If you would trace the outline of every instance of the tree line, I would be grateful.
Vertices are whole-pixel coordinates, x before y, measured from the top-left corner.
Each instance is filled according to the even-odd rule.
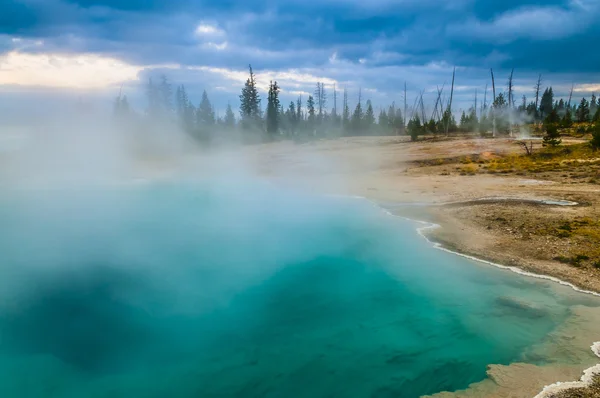
[[[431,134],[435,135],[459,132],[497,135],[510,134],[515,126],[530,123],[542,123],[551,136],[555,129],[571,127],[575,123],[600,122],[600,102],[593,93],[590,100],[583,98],[578,104],[571,104],[572,90],[568,101],[554,99],[553,87],[548,87],[541,93],[541,75],[535,87],[535,99],[528,102],[525,95],[517,106],[512,89],[512,72],[509,80],[507,92],[494,93],[492,100],[488,104],[486,87],[484,99],[479,105],[476,96],[472,107],[462,112],[458,123],[452,111],[452,91],[448,100],[442,97],[443,89],[439,90],[433,109],[426,110],[422,92],[409,109],[406,103],[406,89],[403,110],[394,103],[381,109],[376,117],[371,100],[364,100],[360,89],[357,102],[351,109],[347,89],[343,89],[341,102],[338,98],[338,91],[334,85],[330,98],[323,82],[317,82],[313,95],[301,96],[284,107],[279,98],[281,89],[277,81],[270,81],[264,112],[253,68],[249,65],[249,74],[239,97],[240,104],[237,118],[229,103],[223,116],[217,116],[206,90],[197,106],[191,101],[184,85],[179,85],[175,89],[164,75],[157,83],[150,77],[146,86],[147,107],[144,115],[150,120],[173,120],[187,133],[201,142],[211,142],[218,136],[235,130],[244,141],[255,142],[271,141],[284,138],[299,140],[330,137],[372,135],[397,135],[408,134],[414,141],[421,135]],[[119,95],[115,100],[114,113],[118,118],[125,119],[131,117],[132,111],[126,96]]]

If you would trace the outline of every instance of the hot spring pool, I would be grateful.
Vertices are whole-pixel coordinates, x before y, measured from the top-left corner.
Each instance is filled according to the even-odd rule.
[[[364,201],[300,195],[257,183],[152,184],[127,187],[11,192],[3,196],[0,212],[0,397],[411,397],[461,389],[486,377],[486,365],[541,360],[527,357],[527,350],[564,321],[574,305],[598,306],[598,300],[547,281],[528,278],[436,250],[415,232],[415,224],[388,216]]]

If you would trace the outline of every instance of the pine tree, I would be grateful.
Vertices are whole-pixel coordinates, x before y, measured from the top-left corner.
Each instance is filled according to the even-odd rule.
[[[554,97],[553,90],[551,86],[544,91],[540,103],[540,110],[541,118],[543,119],[547,117],[553,109]]]
[[[407,131],[411,138],[411,141],[417,141],[418,137],[422,132],[423,127],[422,127],[420,119],[418,115],[417,114],[414,118],[409,121],[407,127]]]
[[[576,112],[576,116],[577,122],[581,123],[588,122],[590,117],[590,107],[588,101],[584,98],[583,97],[578,107]]]
[[[499,93],[493,103],[492,110],[491,108],[492,115],[495,120],[496,126],[496,131],[503,133],[509,133],[510,129],[508,114],[508,105],[505,98],[503,93]],[[542,104],[543,102],[543,96],[542,98]]]
[[[562,140],[560,139],[560,135],[558,131],[558,126],[555,124],[547,124],[549,125],[545,125],[546,133],[544,137],[543,138],[543,145],[546,146],[557,146],[561,144]]]
[[[172,109],[172,89],[171,85],[168,81],[167,77],[165,75],[161,75],[161,82],[158,88],[159,102],[160,107],[163,113],[165,114],[169,113]]]
[[[360,134],[361,131],[363,127],[364,115],[362,108],[361,98],[362,100],[361,90],[359,90],[359,95],[358,102],[354,111],[351,122],[352,128],[352,129],[355,133],[356,134]]]
[[[184,85],[179,85],[176,90],[175,103],[176,112],[179,120],[179,122],[182,128],[189,133],[193,132],[194,126],[195,110],[189,99]]]
[[[292,100],[289,105],[288,109],[286,113],[286,116],[288,120],[288,124],[290,128],[291,135],[295,135],[298,120],[297,118],[297,114],[295,104]]]
[[[312,96],[309,96],[307,102],[307,111],[308,115],[307,120],[309,129],[311,133],[314,133],[315,123],[316,117],[314,100]]]
[[[276,81],[274,82],[270,82],[268,96],[267,112],[266,116],[267,132],[272,140],[279,132],[279,122],[280,106],[279,95],[280,89]]]
[[[197,110],[197,122],[199,126],[207,127],[215,125],[215,116],[212,104],[211,103],[205,90],[204,92],[203,90],[202,99],[199,106]]]
[[[158,88],[154,83],[152,78],[149,78],[148,83],[146,87],[146,94],[148,106],[147,109],[147,114],[152,117],[157,117],[160,112],[160,102]]]
[[[261,100],[256,86],[256,82],[251,65],[249,65],[249,77],[247,80],[240,96],[240,114],[244,128],[260,129],[261,119],[260,104]]]
[[[404,119],[402,115],[402,112],[399,108],[395,108],[394,102],[389,108],[388,112],[388,116],[391,130],[396,134],[398,134],[404,131]]]
[[[479,133],[483,136],[489,131],[491,127],[491,123],[488,117],[487,112],[483,112],[481,115],[479,122]],[[532,113],[533,116],[536,113]],[[536,107],[532,108],[535,109],[535,108]]]
[[[599,105],[598,101],[595,95],[595,93],[593,93],[589,104],[590,112],[589,114],[592,121],[598,109]]]
[[[119,94],[115,99],[113,106],[113,114],[115,118],[120,121],[124,120],[130,116],[130,108],[128,100],[126,95]]]
[[[384,134],[388,134],[390,131],[390,121],[386,112],[383,108],[379,114],[378,118],[378,122],[379,130]]]
[[[595,150],[600,149],[600,122],[596,122],[592,128],[592,138],[590,142],[591,145]],[[596,112],[600,112],[600,110]]]
[[[565,128],[569,128],[572,127],[573,123],[572,114],[570,109],[568,108],[567,107],[564,115],[561,121],[561,126]]]
[[[183,85],[179,86],[177,86],[175,98],[176,112],[180,120],[183,120],[185,109],[183,99],[183,95],[182,91]]]
[[[467,122],[467,117],[464,111],[462,111],[462,112],[459,124],[459,129],[464,132],[464,131],[468,131]]]
[[[544,122],[544,126],[546,133],[543,139],[543,146],[557,146],[561,144],[560,134],[558,131],[558,126],[560,119],[556,109],[552,109],[550,113],[547,116]]]
[[[349,132],[350,128],[350,113],[348,103],[348,99],[347,92],[346,88],[344,88],[343,101],[343,108],[342,123],[342,127],[345,131],[346,133]]]
[[[230,104],[228,103],[225,115],[224,121],[224,125],[230,128],[234,127],[236,122],[234,113]]]
[[[364,127],[367,133],[371,132],[372,129],[375,121],[374,111],[370,100],[367,100],[366,104],[367,106],[364,119]]]
[[[302,111],[302,98],[300,95],[297,100],[296,110],[297,114],[296,120],[299,125],[303,120],[304,118]]]

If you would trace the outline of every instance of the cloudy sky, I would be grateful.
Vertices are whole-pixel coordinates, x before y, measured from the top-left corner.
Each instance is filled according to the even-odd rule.
[[[487,83],[491,86],[489,68],[495,68],[497,90],[505,90],[509,72],[514,67],[517,96],[530,95],[538,74],[542,73],[544,86],[553,85],[558,95],[567,95],[573,83],[578,97],[600,91],[600,0],[352,0],[288,1],[260,0],[0,0],[0,108],[9,109],[32,101],[53,102],[78,97],[99,103],[109,103],[121,86],[139,109],[144,107],[142,86],[148,77],[165,73],[175,84],[185,84],[195,102],[199,101],[202,90],[206,89],[217,110],[222,110],[228,102],[237,108],[240,89],[247,76],[247,66],[252,63],[263,91],[271,78],[279,81],[285,103],[301,94],[313,93],[316,82],[321,81],[331,90],[347,88],[351,104],[355,102],[361,87],[364,99],[371,99],[376,107],[403,100],[403,85],[407,83],[409,108],[418,92],[424,90],[426,103],[435,101],[436,87],[444,85],[448,95],[453,69],[456,65],[456,108],[467,108],[478,90],[480,102]],[[328,106],[333,105],[331,92]]]

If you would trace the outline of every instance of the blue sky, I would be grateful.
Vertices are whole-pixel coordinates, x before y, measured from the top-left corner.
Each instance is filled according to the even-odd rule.
[[[329,89],[347,87],[351,104],[355,102],[360,87],[366,100],[371,98],[376,107],[402,101],[403,84],[407,82],[409,107],[419,91],[424,90],[426,102],[433,102],[437,86],[450,85],[453,66],[457,67],[456,108],[466,108],[471,104],[477,90],[481,101],[486,84],[490,84],[489,68],[495,68],[498,90],[504,90],[509,72],[514,67],[517,96],[530,95],[538,73],[543,74],[544,86],[552,84],[559,95],[566,95],[572,84],[576,84],[576,97],[600,90],[600,0],[503,1],[493,0],[325,0],[314,2],[303,0],[274,1],[112,0],[0,0],[0,101],[15,106],[60,91],[61,97],[80,96],[101,103],[116,95],[121,85],[139,108],[143,107],[141,84],[149,77],[164,73],[175,83],[184,83],[197,103],[203,88],[207,90],[217,109],[222,111],[228,102],[237,108],[239,94],[250,62],[257,73],[261,87],[265,88],[270,79],[277,79],[283,89],[282,98],[285,103],[301,94],[312,93],[317,81],[323,81]],[[331,92],[328,106],[333,105]]]

